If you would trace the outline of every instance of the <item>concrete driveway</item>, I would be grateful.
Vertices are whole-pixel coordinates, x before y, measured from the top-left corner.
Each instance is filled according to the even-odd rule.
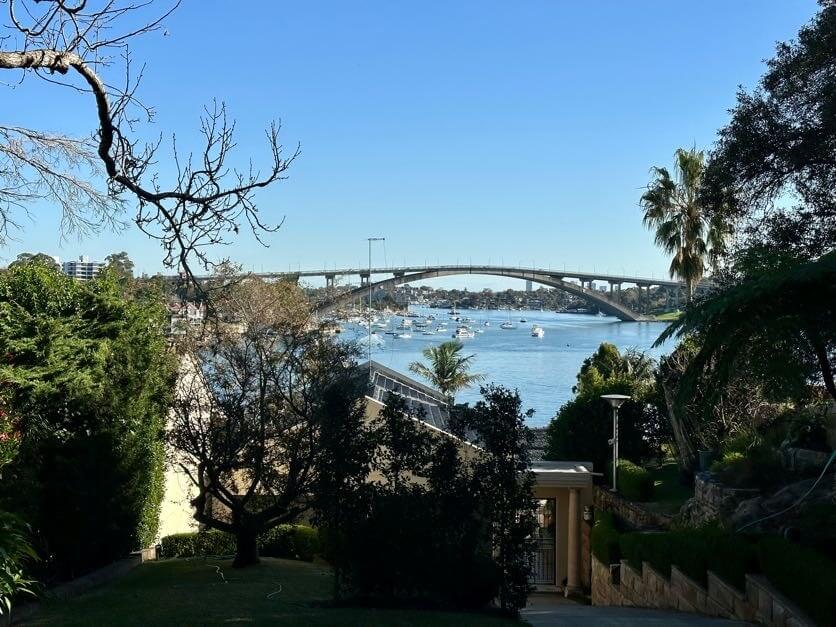
[[[615,607],[596,607],[580,604],[555,594],[532,594],[529,598],[529,604],[522,612],[522,618],[534,627],[598,627],[603,626],[618,627],[647,626],[670,627],[727,627],[751,625],[745,622],[712,618],[699,615],[641,608]]]

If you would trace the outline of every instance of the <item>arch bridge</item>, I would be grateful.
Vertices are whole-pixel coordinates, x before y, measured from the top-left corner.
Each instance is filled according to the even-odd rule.
[[[317,308],[317,313],[324,314],[357,300],[368,297],[370,287],[373,293],[411,282],[434,278],[458,275],[487,275],[519,279],[562,290],[598,307],[603,313],[614,316],[623,321],[639,321],[652,319],[632,310],[616,300],[613,295],[615,285],[619,293],[622,283],[634,284],[639,288],[641,296],[643,288],[648,291],[652,285],[678,290],[684,286],[676,281],[590,273],[561,272],[541,269],[492,266],[436,266],[432,267],[373,268],[369,270],[345,270],[335,271],[259,274],[265,278],[298,278],[304,276],[325,276],[327,287],[333,287],[335,277],[353,274],[361,276],[361,286],[346,292],[320,304]],[[595,281],[609,283],[609,293],[592,288]],[[371,274],[391,273],[392,277],[371,283]],[[579,283],[568,281],[567,278],[577,279]]]

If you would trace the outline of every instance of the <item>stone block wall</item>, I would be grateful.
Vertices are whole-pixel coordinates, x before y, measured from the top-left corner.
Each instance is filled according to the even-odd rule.
[[[707,588],[694,581],[676,567],[672,566],[670,579],[659,573],[647,562],[643,563],[641,571],[636,570],[623,560],[617,565],[604,565],[593,555],[592,560],[592,604],[602,606],[630,606],[676,610],[686,612],[756,622],[773,627],[814,627],[813,623],[792,603],[771,586],[764,577],[757,575],[746,575],[746,589],[743,593],[722,580],[712,572],[707,573]]]
[[[619,518],[627,522],[634,529],[668,529],[673,521],[670,516],[650,511],[639,504],[625,499],[616,493],[612,493],[607,489],[600,486],[594,486],[593,501],[596,510],[611,511]]]

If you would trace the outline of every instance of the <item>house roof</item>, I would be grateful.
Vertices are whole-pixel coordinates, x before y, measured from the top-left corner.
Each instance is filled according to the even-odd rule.
[[[423,413],[421,420],[438,429],[449,432],[449,411],[444,395],[440,392],[405,375],[372,360],[371,365],[371,389],[368,396],[379,402],[385,404],[389,393],[395,393],[403,397],[409,409],[417,413]],[[357,367],[360,372],[369,372],[369,361]]]
[[[535,482],[538,487],[586,487],[592,485],[593,474],[593,464],[589,462],[563,461],[533,461],[531,469],[535,476]]]

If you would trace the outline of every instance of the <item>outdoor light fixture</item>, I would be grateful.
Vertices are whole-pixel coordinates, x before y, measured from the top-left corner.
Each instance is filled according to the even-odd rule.
[[[588,505],[583,505],[583,520],[588,523],[592,523],[593,521],[594,515],[592,506]]]
[[[608,442],[613,448],[612,486],[611,492],[616,492],[617,488],[616,483],[618,456],[618,409],[622,404],[631,398],[630,396],[618,394],[607,394],[600,397],[607,401],[613,409],[613,438]]]

